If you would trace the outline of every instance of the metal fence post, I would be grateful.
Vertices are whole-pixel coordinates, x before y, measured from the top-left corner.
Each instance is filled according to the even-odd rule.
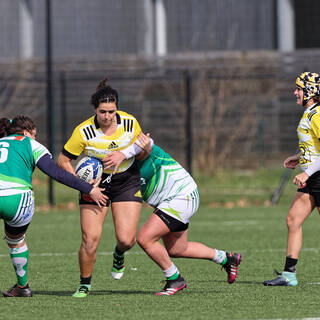
[[[192,121],[192,86],[190,73],[187,69],[184,74],[185,92],[185,96],[186,118],[185,124],[186,146],[186,157],[187,167],[190,174],[192,174],[192,160],[193,142]]]

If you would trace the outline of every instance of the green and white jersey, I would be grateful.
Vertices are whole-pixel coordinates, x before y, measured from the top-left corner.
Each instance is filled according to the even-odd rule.
[[[143,199],[149,204],[154,207],[158,207],[159,204],[177,198],[194,193],[197,189],[197,186],[190,174],[175,160],[166,152],[156,145],[154,145],[151,153],[148,158],[142,161],[137,161],[140,168],[141,186]]]
[[[20,135],[12,135],[0,139],[0,196],[5,196],[23,193],[29,190],[32,190],[32,174],[39,159],[46,154],[50,154],[46,147],[33,139]]]

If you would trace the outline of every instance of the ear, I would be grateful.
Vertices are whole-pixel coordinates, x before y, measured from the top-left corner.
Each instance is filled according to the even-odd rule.
[[[34,134],[26,130],[23,130],[23,135],[33,139],[35,139],[35,136],[33,135]]]

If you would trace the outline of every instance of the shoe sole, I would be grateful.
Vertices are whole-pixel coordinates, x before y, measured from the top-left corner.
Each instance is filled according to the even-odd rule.
[[[7,297],[11,298],[9,297],[16,298],[25,298],[32,297],[32,293],[25,295],[20,295],[14,296],[16,295],[11,295],[11,294],[5,291],[2,292],[3,297],[7,298]]]
[[[81,295],[72,295],[73,298],[85,298],[89,295],[87,294],[83,295],[79,296]]]
[[[113,279],[118,280],[119,280],[123,277],[124,273],[122,272],[123,273],[111,272],[111,275]]]
[[[155,293],[155,295],[165,295],[167,296],[176,294],[177,292],[181,291],[187,287],[187,284],[183,284],[185,285],[180,286],[182,287],[176,288],[170,292],[169,290],[169,292],[167,291],[163,292],[163,291]]]
[[[2,293],[3,297],[7,298],[7,297],[11,298],[9,297],[16,298],[27,298],[32,297],[32,293],[31,295],[23,295],[15,296],[8,294],[7,294],[3,292]]]
[[[270,286],[274,287],[283,286],[281,287],[286,286],[293,287],[298,285],[298,282],[293,282],[295,283],[289,283],[279,284],[275,284],[263,283],[264,286]]]

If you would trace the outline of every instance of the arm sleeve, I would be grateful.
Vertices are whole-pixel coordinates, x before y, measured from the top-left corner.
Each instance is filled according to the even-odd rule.
[[[137,155],[143,151],[143,150],[137,143],[139,142],[135,141],[137,142],[120,151],[121,152],[126,156],[126,159],[128,159]],[[150,138],[150,142],[151,148],[152,149],[154,142],[152,138]]]
[[[313,132],[316,138],[319,139],[320,137],[320,114],[318,113],[316,113],[313,117],[312,115],[311,125],[311,129]]]
[[[49,154],[46,154],[37,161],[37,167],[43,172],[55,180],[72,188],[80,191],[84,193],[89,194],[93,188],[93,186],[86,182],[75,176],[69,172],[58,167],[56,163],[52,160]]]
[[[142,151],[142,148],[134,143],[134,144],[129,145],[128,147],[120,151],[121,152],[125,155],[126,159],[132,158],[133,157],[138,154]]]

